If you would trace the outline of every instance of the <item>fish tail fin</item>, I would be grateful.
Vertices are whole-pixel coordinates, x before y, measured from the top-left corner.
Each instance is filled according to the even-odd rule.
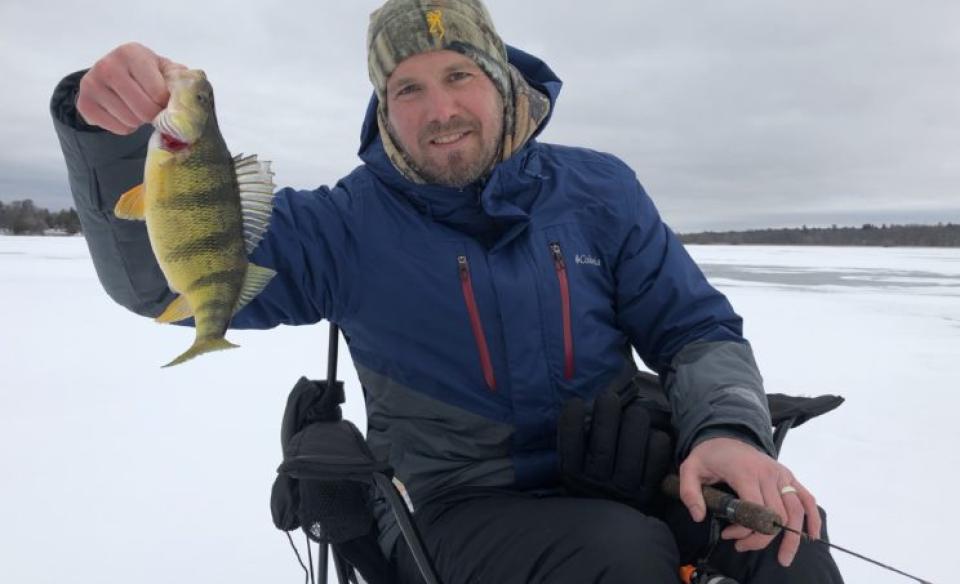
[[[232,343],[221,337],[221,338],[206,339],[198,340],[186,351],[169,363],[163,366],[165,368],[180,364],[202,354],[214,351],[238,348],[239,346]]]

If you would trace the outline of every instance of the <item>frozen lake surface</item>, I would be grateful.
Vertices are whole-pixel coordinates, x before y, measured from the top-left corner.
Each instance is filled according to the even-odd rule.
[[[71,581],[109,584],[191,582],[299,582],[304,577],[284,537],[269,521],[269,492],[280,457],[279,424],[287,393],[299,376],[325,377],[326,325],[231,332],[229,338],[244,348],[207,356],[168,371],[159,367],[191,344],[193,331],[156,325],[113,304],[100,287],[82,238],[0,237],[0,465],[5,477],[0,483],[0,581],[37,584]],[[804,395],[839,394],[848,399],[840,409],[790,433],[782,457],[828,511],[833,541],[937,583],[953,582],[952,541],[959,519],[953,486],[960,481],[958,412],[960,380],[960,249],[690,246],[690,252],[742,316],[769,391]],[[910,580],[837,553],[847,583],[896,584]],[[348,385],[347,416],[365,427],[358,383],[344,349],[339,368]]]

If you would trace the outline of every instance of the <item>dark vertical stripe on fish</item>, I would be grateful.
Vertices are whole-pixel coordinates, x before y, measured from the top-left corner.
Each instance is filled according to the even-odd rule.
[[[206,274],[193,281],[187,289],[186,293],[193,293],[212,285],[239,285],[243,280],[246,273],[246,269],[229,269]]]
[[[158,209],[176,211],[189,211],[204,208],[223,206],[229,202],[237,205],[238,195],[230,193],[228,188],[216,188],[204,191],[181,194],[171,197],[157,199],[155,204]]]
[[[201,314],[232,313],[234,305],[219,299],[211,299],[203,303],[197,308],[196,313]]]
[[[182,242],[163,254],[165,261],[174,262],[193,259],[197,254],[207,251],[228,250],[238,247],[243,248],[243,240],[238,231],[233,230],[213,233],[205,236]]]

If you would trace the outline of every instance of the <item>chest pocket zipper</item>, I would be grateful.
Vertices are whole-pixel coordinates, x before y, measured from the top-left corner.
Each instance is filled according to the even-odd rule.
[[[550,242],[549,247],[553,257],[554,265],[559,284],[561,300],[564,356],[564,378],[568,380],[572,379],[575,373],[574,364],[574,354],[571,312],[571,305],[568,275],[561,248],[558,242]]]
[[[468,312],[473,333],[477,346],[484,378],[490,391],[496,391],[496,382],[491,359],[474,294],[468,261],[465,255],[461,255],[457,258],[462,290]]]

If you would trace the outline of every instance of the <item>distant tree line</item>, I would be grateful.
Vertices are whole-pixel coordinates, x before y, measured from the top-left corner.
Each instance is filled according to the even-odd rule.
[[[37,207],[31,199],[26,199],[7,203],[0,201],[0,233],[11,233],[15,235],[40,235],[48,233],[52,230],[72,235],[81,232],[79,217],[74,209],[70,209],[53,212],[43,208]]]
[[[960,247],[960,224],[912,225],[876,225],[867,223],[859,227],[839,227],[835,225],[828,228],[809,227],[718,232],[705,232],[679,235],[684,244],[776,245],[868,246]]]

